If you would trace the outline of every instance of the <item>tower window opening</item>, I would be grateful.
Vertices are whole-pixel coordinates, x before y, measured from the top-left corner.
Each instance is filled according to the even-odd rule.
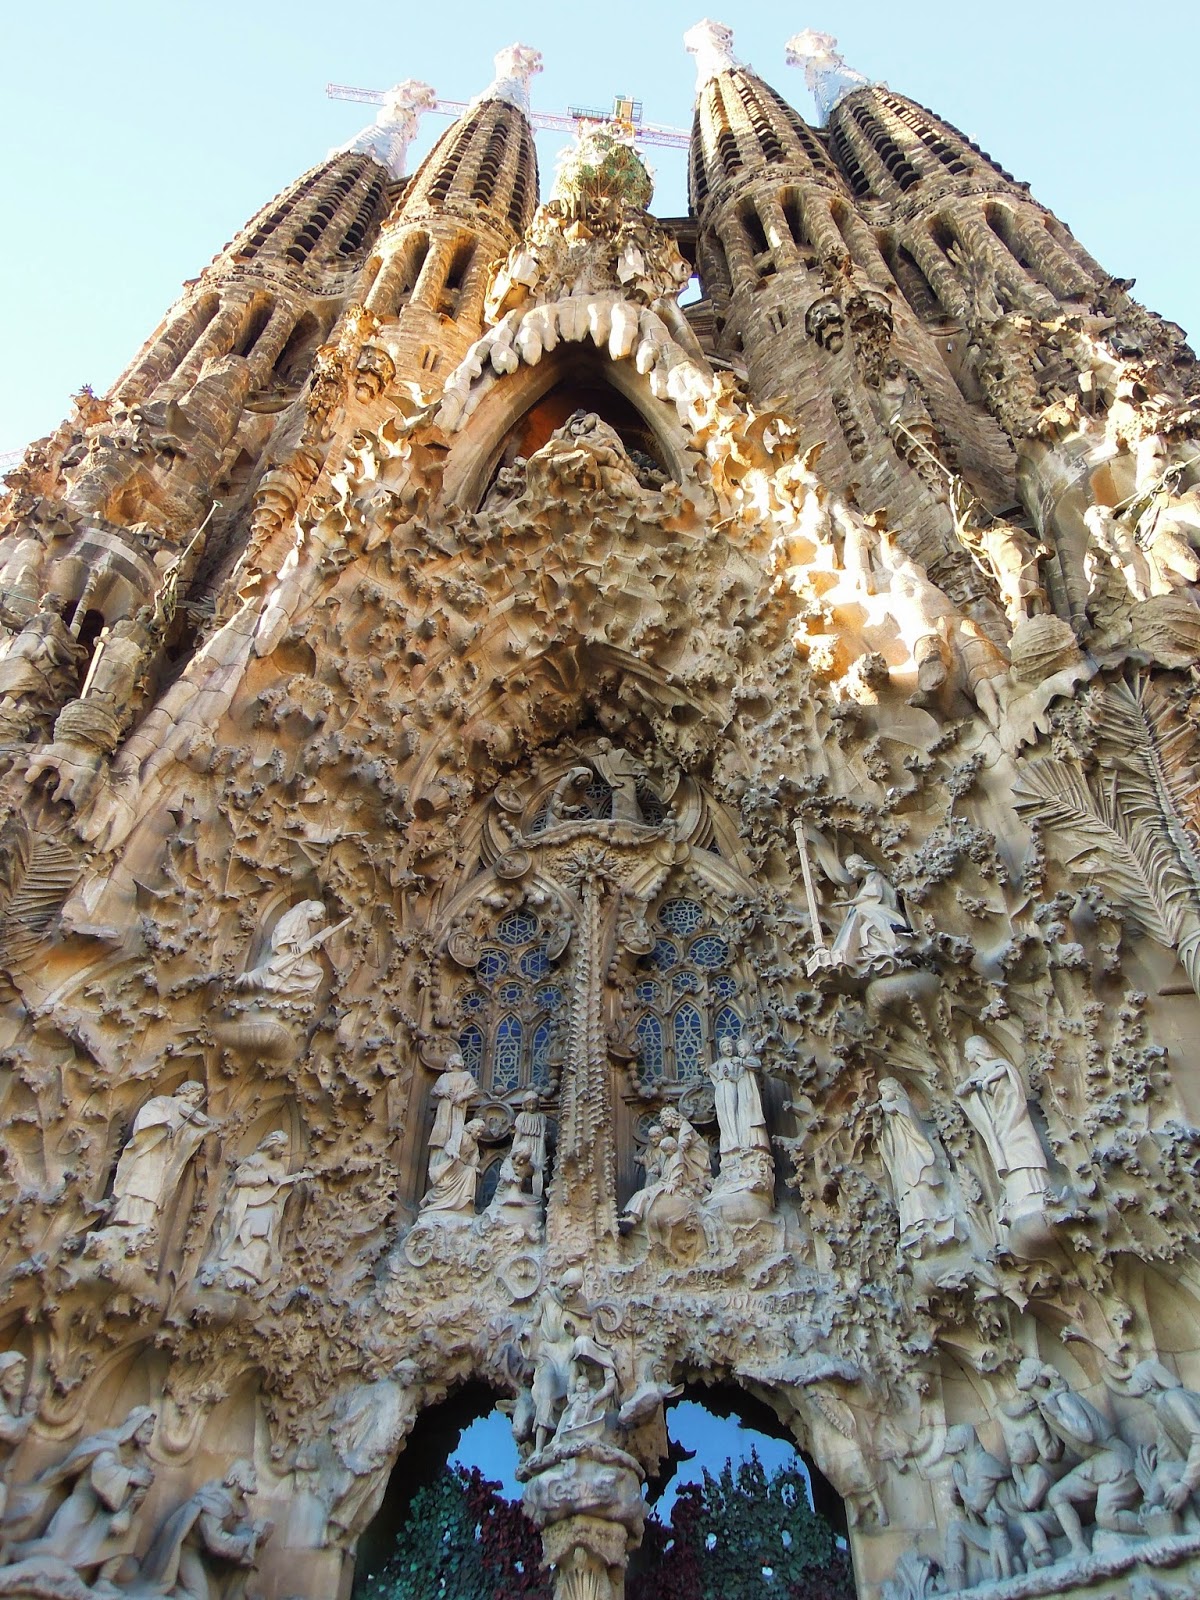
[[[760,255],[768,251],[770,247],[766,235],[764,225],[754,205],[748,205],[739,210],[739,217],[753,254]]]
[[[269,300],[260,300],[255,303],[252,313],[234,347],[230,354],[246,357],[250,355],[259,337],[269,321],[273,308],[273,303]]]
[[[459,243],[455,250],[439,298],[438,309],[443,315],[456,316],[459,310],[463,285],[475,253],[475,241],[468,240]]]
[[[894,278],[906,300],[920,319],[928,321],[937,321],[941,316],[941,308],[927,279],[915,259],[908,250],[901,246],[889,243],[885,245],[882,251]]]
[[[303,382],[311,365],[314,354],[321,337],[321,329],[315,317],[309,312],[296,324],[275,363],[274,373],[276,382],[284,388],[291,388]]]
[[[498,121],[493,127],[479,165],[471,191],[471,197],[482,204],[487,204],[493,199],[505,152],[506,132],[504,125]]]
[[[781,197],[781,204],[785,220],[793,242],[800,250],[811,245],[805,225],[799,196],[795,190],[788,190]]]
[[[747,114],[763,155],[769,163],[782,163],[785,159],[785,153],[769,120],[751,87],[745,80],[739,79],[736,85],[738,94]]]
[[[417,235],[404,246],[406,260],[393,307],[394,312],[398,310],[408,302],[415,288],[429,253],[430,239],[428,234],[422,233]]]
[[[832,142],[834,151],[856,197],[866,197],[871,191],[871,186],[844,128],[839,123],[832,131]]]
[[[446,198],[475,129],[472,125],[462,124],[451,137],[445,153],[435,164],[436,175],[430,185],[428,192],[429,200],[439,202]],[[432,156],[439,155],[436,148]]]
[[[508,213],[509,221],[513,228],[519,230],[524,226],[529,195],[532,183],[535,160],[531,149],[523,145],[520,151]]]

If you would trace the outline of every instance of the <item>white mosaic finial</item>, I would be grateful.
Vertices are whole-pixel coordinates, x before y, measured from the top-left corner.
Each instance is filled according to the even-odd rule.
[[[733,54],[733,32],[727,25],[704,18],[684,33],[683,40],[686,51],[696,58],[697,76],[696,90],[697,96],[711,79],[739,64]]]
[[[786,44],[787,65],[803,67],[807,85],[815,100],[821,125],[825,124],[836,105],[853,90],[869,85],[870,80],[846,64],[837,47],[835,36],[809,29],[796,34]]]
[[[513,106],[526,116],[530,115],[530,79],[543,68],[542,56],[538,51],[518,43],[501,50],[494,58],[495,78],[485,91],[473,99],[471,104],[475,105],[491,100],[501,100]]]
[[[407,151],[416,136],[421,114],[435,107],[437,95],[431,86],[418,80],[405,80],[387,91],[375,122],[345,144],[330,152],[331,155],[360,152],[371,156],[387,168],[394,181],[404,177]]]

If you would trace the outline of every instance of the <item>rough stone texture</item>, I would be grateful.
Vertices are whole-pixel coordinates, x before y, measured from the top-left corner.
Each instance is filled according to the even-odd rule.
[[[689,220],[656,223],[629,154],[601,137],[580,148],[543,206],[520,89],[537,60],[518,49],[410,181],[394,178],[410,127],[377,129],[285,190],[201,273],[108,397],[91,396],[9,476],[0,557],[0,1050],[3,1062],[0,1379],[5,1593],[338,1596],[415,1418],[471,1379],[511,1404],[527,1497],[562,1597],[619,1597],[678,1384],[732,1383],[769,1405],[845,1501],[862,1595],[1195,1593],[1200,1505],[1200,812],[1197,803],[1198,369],[1178,330],[1137,306],[1010,177],[936,116],[844,69],[826,35],[796,36],[832,84],[829,128],[808,128],[707,23],[688,37],[701,65]],[[684,251],[697,251],[705,300],[681,312]]]

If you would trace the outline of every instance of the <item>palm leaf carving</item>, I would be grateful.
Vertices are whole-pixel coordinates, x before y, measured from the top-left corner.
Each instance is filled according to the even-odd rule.
[[[1110,686],[1094,707],[1095,728],[1100,738],[1100,771],[1091,783],[1077,765],[1046,757],[1027,761],[1014,785],[1014,801],[1021,814],[1031,813],[1054,834],[1065,864],[1073,873],[1100,886],[1147,935],[1176,950],[1194,988],[1200,993],[1200,855],[1184,818],[1194,814],[1194,784],[1185,750],[1191,743],[1168,701],[1152,685],[1120,683]]]

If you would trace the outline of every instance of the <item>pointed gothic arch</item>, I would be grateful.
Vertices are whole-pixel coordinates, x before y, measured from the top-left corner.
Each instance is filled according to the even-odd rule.
[[[651,454],[677,482],[689,473],[687,457],[693,445],[672,404],[654,397],[648,378],[639,374],[632,360],[613,360],[589,344],[561,343],[552,354],[544,355],[534,367],[523,363],[501,380],[491,383],[456,439],[446,463],[442,496],[449,505],[474,509],[480,503],[510,440],[553,391],[561,391],[565,417],[578,408],[600,411],[611,411],[620,420],[613,424],[623,437],[640,423]],[[566,404],[572,388],[581,396],[581,405]]]

